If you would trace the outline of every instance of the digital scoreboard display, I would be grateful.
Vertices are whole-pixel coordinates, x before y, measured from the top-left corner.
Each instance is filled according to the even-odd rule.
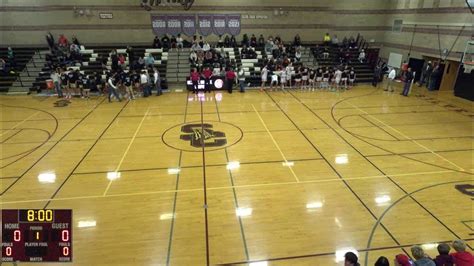
[[[12,262],[16,261],[25,262],[72,262],[72,210],[67,210],[59,209],[55,210],[51,209],[32,209],[8,210],[2,210],[2,219],[1,223],[2,229],[2,255],[1,262]]]

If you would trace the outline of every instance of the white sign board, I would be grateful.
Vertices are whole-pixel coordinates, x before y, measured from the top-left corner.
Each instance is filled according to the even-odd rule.
[[[400,54],[394,53],[390,53],[388,62],[388,66],[389,66],[400,69],[401,68],[402,60],[402,55]]]

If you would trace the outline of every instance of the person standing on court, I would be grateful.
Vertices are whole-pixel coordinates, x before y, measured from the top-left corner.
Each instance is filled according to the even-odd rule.
[[[409,67],[406,72],[405,75],[405,80],[404,89],[401,95],[406,96],[408,96],[408,92],[409,94],[411,84],[414,77],[413,73],[411,68]]]
[[[372,85],[372,86],[377,87],[378,81],[379,83],[380,75],[382,70],[380,66],[378,65],[377,65],[374,70]]]
[[[238,74],[238,78],[239,82],[240,92],[243,93],[245,92],[245,72],[243,68],[240,68]]]
[[[392,92],[394,91],[393,86],[394,81],[396,76],[396,71],[393,67],[389,73],[387,83],[387,87],[383,90],[385,91],[389,90],[388,91]]]
[[[193,68],[191,73],[190,76],[190,80],[192,81],[193,91],[194,94],[198,93],[198,86],[200,78],[200,76],[196,68]]]
[[[118,78],[116,73],[114,73],[111,77],[110,76],[108,80],[109,90],[108,98],[109,104],[111,101],[111,96],[114,95],[120,103],[121,101],[121,99],[117,92],[117,88]]]
[[[235,81],[236,75],[232,68],[228,68],[226,72],[227,89],[230,94],[232,94],[233,86]]]
[[[430,80],[432,72],[433,72],[433,68],[432,63],[431,61],[427,61],[429,62],[423,68],[419,84],[419,87],[423,86],[425,82],[429,85]]]
[[[440,65],[436,65],[433,70],[431,75],[430,78],[428,85],[428,90],[431,91],[436,90],[438,85],[439,80],[442,74],[441,70],[439,66]]]
[[[140,78],[140,82],[142,89],[144,98],[145,97],[147,97],[151,95],[151,89],[149,85],[149,80],[148,76],[145,71],[144,69],[141,73]]]
[[[154,84],[156,88],[157,92],[157,96],[161,96],[162,95],[162,91],[161,82],[160,74],[157,68],[154,68]]]
[[[55,88],[58,95],[58,98],[62,98],[63,96],[63,95],[60,82],[60,74],[59,69],[56,69],[54,72],[53,70],[50,76],[53,82]]]

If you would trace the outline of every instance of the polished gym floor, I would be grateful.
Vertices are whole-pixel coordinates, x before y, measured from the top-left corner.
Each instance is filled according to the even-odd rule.
[[[473,127],[474,109],[472,103],[446,93],[430,92],[416,87],[409,97],[362,85],[348,91],[340,92],[295,90],[239,93],[218,92],[201,96],[176,92],[136,100],[110,103],[103,97],[75,99],[69,104],[52,97],[24,96],[1,96],[1,169],[0,186],[2,208],[60,208],[73,210],[73,265],[211,265],[222,264],[245,265],[342,265],[343,255],[348,249],[357,252],[363,265],[372,265],[381,254],[391,259],[398,253],[408,252],[411,245],[421,243],[429,255],[436,256],[436,243],[449,242],[456,238],[466,239],[470,247],[474,247],[473,180]]]

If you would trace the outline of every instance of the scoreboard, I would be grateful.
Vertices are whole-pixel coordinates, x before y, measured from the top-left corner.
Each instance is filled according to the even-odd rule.
[[[2,237],[2,253],[1,262],[12,262],[16,261],[25,262],[72,262],[72,210],[58,209],[23,209],[9,210],[2,210],[2,219],[1,223]]]

